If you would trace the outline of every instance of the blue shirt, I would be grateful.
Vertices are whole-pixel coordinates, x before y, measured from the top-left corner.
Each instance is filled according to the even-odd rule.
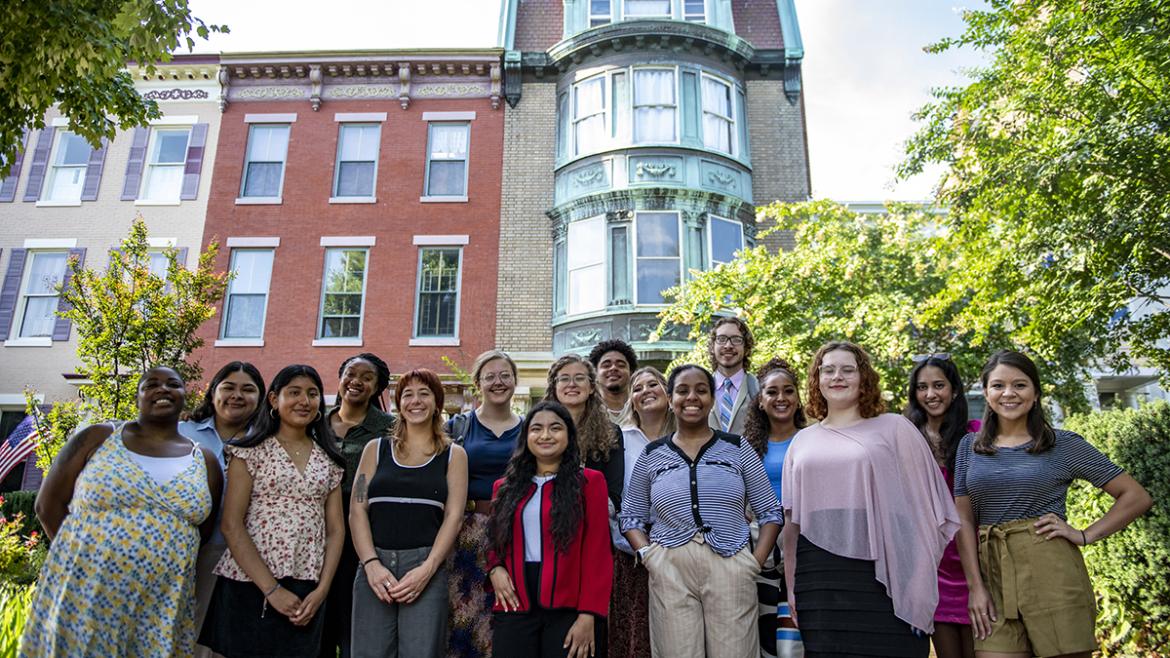
[[[731,557],[749,543],[749,528],[744,509],[749,504],[761,526],[768,523],[781,524],[781,506],[771,487],[762,463],[752,447],[738,436],[714,430],[712,438],[699,451],[693,461],[667,436],[648,444],[634,466],[619,519],[622,532],[650,527],[650,541],[668,548],[684,545],[698,532],[702,533],[707,545],[720,556]]]
[[[775,494],[782,503],[781,493],[782,475],[785,456],[791,444],[792,438],[779,442],[767,441],[767,451],[763,458],[763,465]]]
[[[224,474],[224,491],[226,491],[226,470],[223,443],[214,424],[214,414],[203,421],[183,421],[178,424],[178,430],[180,434],[196,443],[200,447],[205,448],[215,456]],[[224,545],[225,541],[220,529],[220,523],[222,515],[222,503],[216,518],[212,535],[207,544]]]
[[[469,416],[467,433],[462,445],[467,454],[468,464],[468,500],[491,500],[494,482],[502,477],[519,437],[521,422],[498,436],[491,430],[478,421],[478,415],[471,411]]]

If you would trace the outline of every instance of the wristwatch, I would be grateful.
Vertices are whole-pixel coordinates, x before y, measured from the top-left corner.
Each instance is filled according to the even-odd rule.
[[[636,564],[644,564],[646,554],[647,554],[652,545],[648,544],[638,549],[637,549],[635,558]]]

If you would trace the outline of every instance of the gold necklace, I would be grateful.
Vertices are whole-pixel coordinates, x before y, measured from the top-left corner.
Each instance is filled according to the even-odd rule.
[[[302,455],[302,450],[291,448],[287,442],[283,439],[277,436],[277,441],[282,447],[287,452],[291,453],[293,457],[298,458]]]

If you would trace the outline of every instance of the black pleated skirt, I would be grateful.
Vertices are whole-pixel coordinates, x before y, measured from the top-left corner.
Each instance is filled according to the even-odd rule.
[[[906,623],[895,616],[892,601],[882,584],[876,580],[874,562],[841,557],[817,546],[802,535],[798,540],[794,590],[798,620],[807,658],[830,657],[842,658],[868,656],[923,658],[929,655],[929,636],[917,633]]]
[[[206,618],[198,642],[229,658],[316,658],[319,652],[324,621],[324,603],[307,626],[297,626],[270,605],[265,610],[263,593],[252,583],[237,581],[219,575],[216,582]],[[316,588],[316,582],[282,578],[277,581],[287,590],[303,598]]]

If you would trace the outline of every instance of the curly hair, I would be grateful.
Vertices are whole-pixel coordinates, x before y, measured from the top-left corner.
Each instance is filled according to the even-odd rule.
[[[1009,366],[1021,371],[1029,378],[1036,392],[1036,397],[1032,406],[1028,412],[1026,425],[1033,444],[1026,451],[1031,454],[1042,453],[1052,448],[1056,443],[1055,433],[1048,420],[1042,404],[1042,388],[1038,369],[1033,360],[1021,352],[1009,350],[1001,350],[992,355],[982,369],[980,379],[986,395],[991,372],[999,365]],[[977,454],[996,455],[995,439],[999,432],[999,421],[998,416],[989,403],[985,409],[982,425],[973,445],[973,449]]]
[[[607,413],[597,385],[597,373],[592,363],[577,354],[566,354],[558,359],[549,369],[544,400],[564,404],[556,397],[556,378],[564,367],[575,363],[583,365],[587,371],[591,392],[587,399],[577,430],[582,458],[598,461],[608,461],[610,452],[616,444],[615,431]]]
[[[743,350],[743,362],[742,367],[746,372],[750,367],[752,354],[755,343],[753,336],[745,321],[738,317],[719,317],[714,323],[709,333],[707,349],[712,369],[718,368],[716,357],[716,346],[715,342],[717,329],[726,324],[733,324],[737,326],[744,339]]]
[[[359,360],[368,362],[374,369],[376,376],[376,383],[369,402],[372,406],[381,411],[386,410],[381,397],[383,393],[388,387],[390,379],[390,372],[386,362],[373,353],[359,353],[345,359],[338,368],[338,378],[341,379],[347,367],[353,362]],[[338,394],[337,405],[341,404],[340,390]]]
[[[903,415],[908,419],[926,436],[926,429],[929,419],[929,415],[919,402],[917,396],[917,388],[922,370],[928,366],[936,367],[942,372],[952,389],[953,397],[948,406],[939,430],[941,456],[949,472],[954,472],[955,461],[959,443],[967,431],[968,415],[968,406],[963,383],[957,367],[951,359],[932,355],[916,364],[909,374],[907,395],[908,403]]]
[[[761,406],[764,385],[767,378],[773,374],[780,374],[786,377],[797,390],[797,406],[793,418],[794,425],[798,430],[808,425],[803,405],[800,401],[799,381],[794,371],[787,361],[778,357],[770,360],[759,369],[756,376],[762,388],[750,401],[745,420],[744,431],[742,435],[761,457],[766,455],[771,428],[771,422],[765,410]]]
[[[617,339],[610,339],[598,343],[590,352],[587,359],[595,368],[598,367],[601,359],[605,354],[612,351],[620,353],[624,357],[631,372],[638,369],[638,361],[635,353],[631,346],[624,341]]]
[[[886,409],[885,403],[881,396],[880,377],[872,365],[870,357],[864,349],[854,343],[846,341],[834,341],[825,344],[816,352],[809,369],[807,381],[808,399],[805,409],[808,415],[814,418],[823,419],[827,414],[827,403],[820,389],[820,367],[826,354],[839,350],[847,351],[853,354],[857,363],[858,373],[860,379],[858,407],[861,418],[872,418],[884,413]]]
[[[525,417],[516,446],[506,468],[502,483],[493,502],[487,530],[488,537],[493,549],[500,554],[507,554],[511,544],[516,510],[531,488],[533,477],[536,473],[536,459],[529,449],[527,440],[529,428],[536,414],[546,411],[556,414],[565,424],[568,435],[568,444],[562,456],[552,493],[551,513],[552,521],[551,532],[556,550],[565,552],[575,537],[583,521],[583,502],[584,477],[578,435],[570,413],[564,406],[554,401],[538,402]]]

